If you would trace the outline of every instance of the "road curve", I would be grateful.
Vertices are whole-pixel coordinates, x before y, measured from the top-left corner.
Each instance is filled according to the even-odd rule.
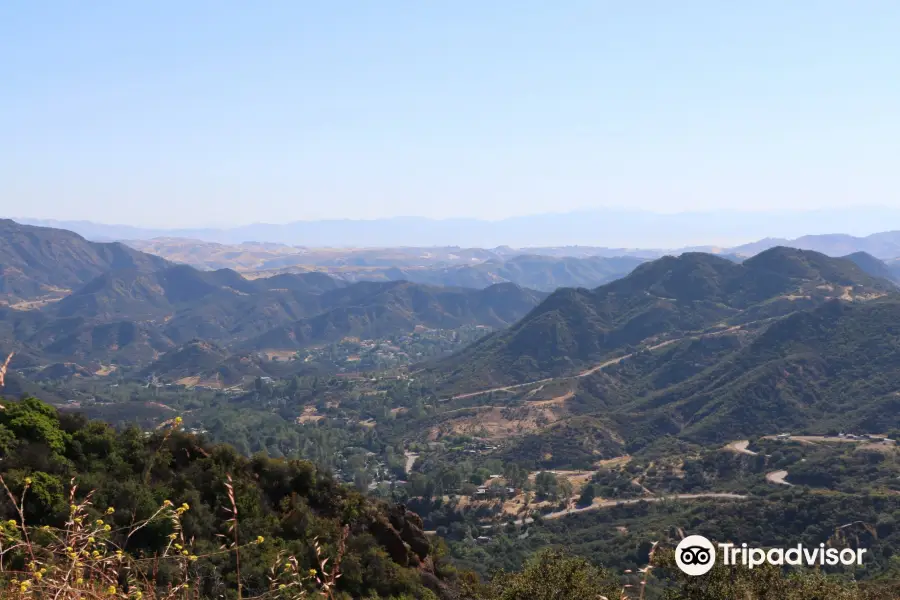
[[[785,480],[788,475],[788,471],[784,470],[779,470],[772,472],[768,473],[765,477],[768,482],[781,485],[791,486],[794,485]]]
[[[725,446],[725,449],[738,453],[755,456],[757,453],[748,449],[749,444],[749,440],[740,440],[732,442]]]

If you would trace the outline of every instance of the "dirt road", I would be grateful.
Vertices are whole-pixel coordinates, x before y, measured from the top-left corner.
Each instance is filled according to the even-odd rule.
[[[794,485],[785,480],[788,475],[788,471],[784,470],[779,470],[766,474],[765,478],[768,482],[781,485],[791,486]]]
[[[748,449],[749,444],[749,440],[741,440],[732,442],[725,446],[725,449],[733,452],[755,456],[757,453]]]
[[[572,380],[589,376],[607,367],[621,362],[633,356],[634,352],[603,362],[574,375],[547,378],[516,384],[481,390],[452,396],[444,401],[463,399],[494,392],[511,391],[529,386],[544,384],[556,381]],[[694,334],[675,339],[665,341],[645,348],[640,351],[651,351],[679,342],[690,339],[697,339],[727,334],[758,322],[753,322],[734,326],[714,332]],[[759,322],[770,319],[764,319]]]
[[[724,493],[700,493],[696,494],[679,494],[667,496],[648,497],[620,500],[604,500],[585,507],[563,510],[543,515],[542,519],[558,519],[569,515],[613,507],[618,505],[633,504],[641,502],[660,502],[668,500],[691,500],[708,499],[741,500],[748,499],[747,495]],[[535,522],[533,518],[529,517],[515,521],[516,526]],[[489,529],[496,525],[483,525],[482,529]]]

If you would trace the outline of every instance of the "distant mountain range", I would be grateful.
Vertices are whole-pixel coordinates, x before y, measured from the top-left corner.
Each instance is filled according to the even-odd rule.
[[[402,279],[421,283],[482,287],[499,282],[509,282],[549,292],[559,287],[594,287],[621,277],[646,260],[691,252],[707,252],[737,262],[771,248],[781,246],[810,250],[837,257],[861,253],[885,261],[885,276],[900,281],[900,231],[857,237],[841,234],[811,235],[791,240],[770,238],[732,248],[694,247],[671,250],[641,250],[578,246],[525,248],[519,250],[504,246],[490,249],[453,247],[336,249],[332,248],[296,248],[282,245],[253,243],[229,245],[179,239],[130,240],[125,243],[137,249],[156,254],[174,262],[184,262],[200,268],[234,268],[252,277],[265,276],[280,273],[320,271],[347,281],[382,281]]]
[[[591,256],[590,249],[574,247],[537,249],[535,254],[525,254],[508,247],[488,249],[449,247],[336,249],[328,248],[295,248],[283,245],[253,243],[229,245],[168,238],[125,242],[135,248],[202,269],[233,268],[250,277],[270,277],[275,274],[321,272],[345,281],[392,281],[403,280],[431,285],[482,288],[498,283],[507,282],[549,292],[564,286],[593,287],[625,275],[646,258],[635,256]],[[569,257],[567,251],[579,255]]]
[[[751,256],[770,248],[778,246],[787,246],[820,252],[832,256],[841,256],[858,252],[864,252],[880,259],[891,259],[900,257],[900,231],[888,231],[863,237],[859,237],[843,234],[808,235],[793,239],[773,238],[766,238],[756,242],[731,248],[727,251],[742,256]]]
[[[331,220],[303,221],[281,224],[255,224],[231,228],[156,229],[100,224],[84,221],[53,221],[33,219],[16,219],[24,223],[68,229],[97,241],[175,237],[230,244],[252,241],[311,247],[349,247],[456,246],[490,248],[502,245],[522,248],[570,246],[574,245],[613,248],[616,255],[623,255],[622,249],[631,248],[669,249],[691,247],[695,250],[709,250],[711,246],[697,248],[697,244],[730,245],[735,241],[769,237],[791,239],[804,234],[823,234],[839,231],[855,233],[884,230],[889,223],[900,223],[900,210],[881,207],[850,207],[852,208],[786,212],[701,212],[666,214],[632,210],[604,209],[515,217],[494,221],[460,218],[439,220],[416,217],[402,217],[371,220]],[[594,251],[592,255],[609,255]]]

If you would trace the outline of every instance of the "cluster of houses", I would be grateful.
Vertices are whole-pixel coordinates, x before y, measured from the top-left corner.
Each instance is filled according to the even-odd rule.
[[[469,454],[477,454],[485,452],[491,452],[496,450],[500,447],[482,440],[474,440],[474,441],[466,443],[464,447],[464,451]]]

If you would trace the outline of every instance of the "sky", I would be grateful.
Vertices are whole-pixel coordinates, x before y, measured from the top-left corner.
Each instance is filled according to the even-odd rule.
[[[332,218],[367,219],[396,216],[504,218],[514,216],[616,207],[661,212],[737,210],[765,211],[865,205],[900,207],[900,3],[893,0],[702,1],[512,0],[433,2],[324,0],[95,2],[4,0],[0,12],[0,216],[87,220],[154,227],[195,227]]]

